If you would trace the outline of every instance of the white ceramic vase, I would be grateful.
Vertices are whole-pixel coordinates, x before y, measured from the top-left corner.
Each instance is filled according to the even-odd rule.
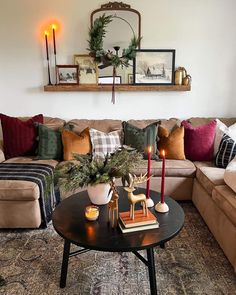
[[[108,195],[110,188],[110,184],[108,183],[98,183],[100,184],[92,185],[88,185],[87,190],[89,197],[92,203],[96,205],[102,205],[106,204],[110,201],[112,194],[112,192]]]

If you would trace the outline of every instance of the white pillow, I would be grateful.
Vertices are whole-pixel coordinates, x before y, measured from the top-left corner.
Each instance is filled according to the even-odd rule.
[[[222,122],[218,119],[216,119],[217,124],[216,129],[214,144],[214,157],[218,151],[221,140],[225,132],[228,136],[230,136],[235,142],[236,140],[236,123],[235,123],[229,127],[228,127]]]
[[[236,192],[236,156],[228,165],[225,170],[224,176],[224,180],[227,185],[235,192]]]

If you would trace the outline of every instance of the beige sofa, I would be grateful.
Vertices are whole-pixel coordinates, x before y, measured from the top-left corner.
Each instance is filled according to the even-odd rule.
[[[170,196],[177,200],[192,200],[198,210],[221,247],[236,271],[236,193],[225,183],[224,178],[225,169],[215,167],[214,163],[204,162],[192,162],[188,160],[166,160],[166,179],[165,194]],[[33,183],[21,181],[0,181],[0,228],[36,228],[40,226],[41,220],[38,198],[39,198],[39,191],[37,186]],[[117,130],[122,128],[122,120],[85,120],[76,119],[68,122],[69,124],[74,126],[74,132],[80,132],[87,127],[91,127],[106,132]],[[152,161],[151,166],[153,176],[151,180],[151,189],[160,191],[162,162],[158,161]],[[45,118],[44,124],[49,127],[54,129],[62,127],[65,122],[61,119],[49,118]],[[180,126],[180,120],[176,119],[170,119],[168,120],[161,120],[161,125],[171,130],[176,124]],[[158,119],[154,120],[129,120],[128,122],[138,127],[143,128]],[[193,125],[200,125],[208,122],[211,118],[191,118],[190,121]],[[32,158],[20,157],[7,160],[6,162],[29,162],[36,161]],[[236,122],[236,118],[230,119],[220,119],[228,126]],[[137,174],[146,172],[147,167],[145,164],[137,170]],[[58,161],[53,160],[47,161],[40,161],[56,166]],[[0,149],[0,160],[4,161],[4,154]]]

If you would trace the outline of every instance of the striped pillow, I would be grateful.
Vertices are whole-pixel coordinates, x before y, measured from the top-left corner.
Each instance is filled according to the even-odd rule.
[[[89,129],[89,130],[91,142],[92,144],[93,158],[103,158],[108,154],[112,153],[113,152],[121,146],[121,136],[122,132],[121,130],[115,131],[113,131],[109,133],[105,133],[92,128]]]
[[[221,141],[218,152],[217,151],[215,162],[216,166],[220,168],[226,168],[230,161],[235,157],[236,153],[236,142],[230,137],[226,134],[224,134]]]

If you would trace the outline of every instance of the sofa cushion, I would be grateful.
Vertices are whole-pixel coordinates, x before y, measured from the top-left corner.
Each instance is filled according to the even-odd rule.
[[[62,119],[58,118],[50,117],[44,117],[43,122],[43,124],[47,127],[51,129],[56,130],[60,129],[65,125],[66,121]]]
[[[235,157],[236,153],[236,142],[230,137],[226,134],[223,135],[219,148],[219,149],[216,155],[215,162],[216,166],[222,168],[226,168],[227,166],[234,157]]]
[[[165,150],[166,158],[169,159],[183,160],[185,159],[184,148],[184,128],[183,126],[175,128],[173,131],[169,131],[169,130],[161,126],[159,126],[158,130],[158,134],[159,138],[158,147],[159,151],[163,150],[164,149]]]
[[[30,163],[45,164],[49,165],[53,167],[57,167],[56,166],[58,163],[58,161],[50,159],[48,160],[39,160],[35,158],[37,157],[14,157],[16,158],[12,158],[5,161],[7,163]]]
[[[124,136],[124,144],[132,147],[138,150],[139,152],[144,153],[146,159],[147,157],[147,147],[150,146],[152,147],[152,154],[151,158],[154,159],[158,159],[157,152],[157,130],[158,130],[157,126],[158,122],[155,122],[141,129],[127,122],[123,122]]]
[[[71,160],[75,159],[73,154],[78,154],[83,155],[88,154],[92,152],[92,148],[91,146],[89,128],[84,129],[80,134],[75,134],[77,133],[64,129],[63,128],[62,133],[63,153],[63,157],[65,161]]]
[[[191,117],[193,118],[189,118],[188,121],[190,123],[194,126],[199,126],[205,124],[212,122],[210,121],[217,119],[214,117],[208,117],[210,118],[202,117]],[[236,118],[218,118],[219,120],[227,126],[230,126],[234,124],[235,122],[236,124]]]
[[[33,182],[28,181],[16,180],[0,180],[0,200],[3,201],[33,201],[38,199],[39,197],[39,188],[37,184]]]
[[[42,124],[38,124],[38,136],[39,140],[38,143],[37,158],[40,159],[54,159],[58,160],[62,159],[62,148],[61,131],[59,130],[53,130],[47,127]]]
[[[208,193],[209,194],[211,195],[213,190],[215,186],[225,184],[224,181],[224,169],[215,167],[199,167],[201,168],[197,168],[196,177],[198,180]]]
[[[169,130],[171,130],[177,126],[180,126],[181,121],[179,119],[175,118],[171,118],[169,119],[147,119],[137,120],[131,119],[127,121],[130,124],[141,129],[142,129],[148,126],[149,125],[157,122],[165,128]]]
[[[113,131],[109,133],[102,132],[92,128],[89,129],[89,130],[92,147],[92,153],[94,158],[98,157],[99,158],[103,158],[108,154],[115,152],[115,150],[121,147],[121,135],[122,131]]]
[[[5,114],[0,114],[1,123],[3,134],[4,148],[4,152],[6,159],[13,157],[29,155],[34,155],[37,145],[36,136],[37,138],[37,130],[35,126],[34,127],[34,122],[43,123],[43,115],[41,114],[35,116],[31,118],[26,121],[23,121],[17,118],[4,115]]]
[[[103,119],[99,120],[79,119],[75,119],[68,121],[66,125],[70,125],[71,126],[73,131],[77,133],[81,133],[84,129],[88,127],[91,128],[96,129],[100,131],[108,133],[109,132],[118,130],[122,130],[122,122],[121,120]]]
[[[225,185],[220,185],[222,186],[216,186],[212,194],[212,198],[217,205],[231,221],[236,227],[236,195],[229,187]]]
[[[196,168],[192,162],[188,160],[172,160],[166,159],[166,174],[165,172],[166,177],[194,177],[195,175]],[[162,170],[162,161],[159,161],[151,160],[151,175],[154,176],[161,176]],[[147,161],[143,161],[141,165],[136,169],[135,168],[134,173],[138,175],[143,174],[147,172]]]
[[[4,161],[5,160],[5,156],[2,149],[0,147],[0,163]]]
[[[182,121],[181,125],[183,125],[185,130],[184,141],[185,155],[187,159],[194,161],[210,161],[213,159],[214,149],[214,141],[215,135],[216,121],[214,120],[210,122],[210,123],[196,127],[192,126],[191,124],[186,121]]]
[[[227,185],[236,193],[236,156],[228,165],[225,170],[224,176],[224,180]]]

